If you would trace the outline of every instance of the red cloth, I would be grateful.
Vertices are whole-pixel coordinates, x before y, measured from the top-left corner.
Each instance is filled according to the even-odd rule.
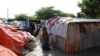
[[[14,52],[15,53],[19,56],[22,56],[22,51],[24,47],[24,46],[28,44],[28,34],[26,32],[18,31],[17,29],[13,28],[12,27],[0,26],[0,45],[2,45],[7,48]],[[0,54],[0,56],[1,56],[1,55]],[[4,55],[3,54],[3,56],[4,56]]]
[[[5,48],[5,47],[0,45],[0,56],[18,56],[16,54],[7,48]]]

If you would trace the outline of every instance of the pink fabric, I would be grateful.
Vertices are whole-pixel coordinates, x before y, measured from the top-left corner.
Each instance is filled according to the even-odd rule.
[[[50,31],[55,22],[57,22],[60,18],[61,17],[57,16],[54,18],[50,18],[52,19],[48,22],[50,27],[49,29]]]

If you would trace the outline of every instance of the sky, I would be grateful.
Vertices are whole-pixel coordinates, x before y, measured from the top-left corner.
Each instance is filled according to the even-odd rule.
[[[15,15],[23,13],[24,14],[28,14],[26,15],[30,16],[34,15],[36,11],[42,7],[45,7],[54,6],[54,9],[60,10],[66,13],[71,13],[76,15],[77,13],[81,11],[79,7],[77,6],[78,2],[81,2],[81,0],[0,0],[0,17],[5,18],[7,18],[7,7],[8,9],[8,13],[9,11],[8,16],[10,18],[14,18],[15,16]]]

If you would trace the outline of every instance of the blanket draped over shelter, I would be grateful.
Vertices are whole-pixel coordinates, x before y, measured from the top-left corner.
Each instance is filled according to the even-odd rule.
[[[0,56],[22,56],[22,52],[25,45],[27,45],[29,40],[28,41],[28,36],[27,32],[20,31],[12,27],[2,26],[0,24]]]

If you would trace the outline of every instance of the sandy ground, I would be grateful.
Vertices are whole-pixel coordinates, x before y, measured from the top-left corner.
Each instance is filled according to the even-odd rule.
[[[67,54],[65,54],[61,51],[55,48],[50,50],[51,51],[43,51],[39,45],[35,50],[27,54],[26,56],[65,56]]]
[[[27,54],[26,56],[100,56],[100,47],[88,49],[87,50],[83,50],[79,52],[72,54],[66,54],[62,51],[58,49],[54,48],[49,51],[44,51],[42,50],[40,45],[38,45],[36,49],[33,51]]]

